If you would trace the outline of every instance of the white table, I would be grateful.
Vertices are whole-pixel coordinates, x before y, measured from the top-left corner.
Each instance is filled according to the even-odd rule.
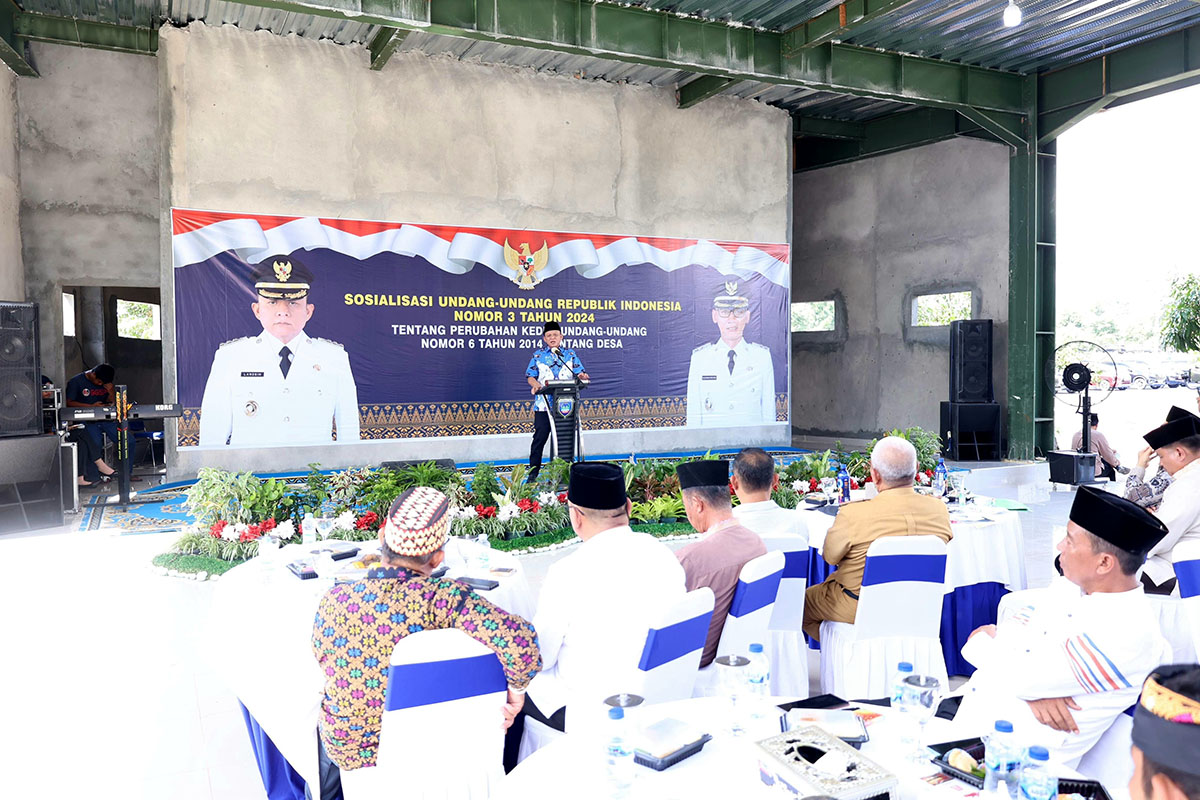
[[[947,569],[941,631],[943,650],[949,674],[971,675],[975,669],[961,658],[960,651],[970,633],[980,625],[994,623],[999,598],[1008,592],[1027,588],[1022,529],[1018,512],[982,505],[984,498],[963,507],[950,506],[953,537],[948,547]],[[821,555],[824,539],[835,517],[817,510],[800,511],[808,531],[810,554],[809,586],[823,582],[834,570]]]
[[[764,718],[756,729],[748,729],[747,735],[735,738],[727,732],[728,700],[722,697],[708,697],[647,706],[632,720],[644,725],[669,717],[691,724],[714,735],[701,752],[659,773],[637,764],[631,797],[636,799],[691,800],[700,797],[762,798],[780,797],[779,790],[765,786],[759,778],[755,740],[779,733],[777,718]],[[602,735],[567,734],[526,759],[503,780],[493,796],[497,800],[526,800],[539,797],[609,797],[604,771],[604,741]],[[954,779],[934,786],[920,779],[939,771],[932,763],[907,760],[908,749],[899,743],[901,725],[892,709],[863,706],[884,715],[869,725],[870,741],[863,746],[862,753],[901,778],[893,800],[937,800],[941,798],[962,797],[979,791]],[[935,718],[927,724],[924,740],[927,744],[954,740],[949,730],[951,723]],[[1055,771],[1062,777],[1080,778],[1077,772],[1057,765]],[[771,703],[784,701],[776,697]]]
[[[287,761],[311,785],[317,785],[316,729],[325,681],[311,650],[313,623],[320,597],[334,584],[331,579],[298,580],[286,567],[286,563],[309,553],[315,546],[291,545],[282,550],[252,560],[222,575],[213,597],[204,644],[210,663]],[[513,555],[489,550],[489,568],[508,567],[515,570],[507,575],[472,575],[499,580],[498,588],[480,594],[504,610],[531,619],[535,602],[518,560]],[[482,548],[472,542],[452,538],[446,548],[449,577],[466,575],[469,554]],[[379,551],[377,541],[362,543],[365,550]]]

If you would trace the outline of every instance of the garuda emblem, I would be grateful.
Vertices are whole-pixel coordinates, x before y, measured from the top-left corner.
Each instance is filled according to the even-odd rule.
[[[545,268],[548,262],[548,246],[544,241],[541,248],[535,252],[531,252],[528,243],[521,243],[519,251],[511,247],[506,238],[504,245],[504,255],[506,264],[515,272],[511,279],[522,290],[532,290],[540,280],[536,273]]]
[[[293,267],[290,261],[275,261],[272,266],[275,275],[278,281],[283,282],[287,282],[291,275]]]

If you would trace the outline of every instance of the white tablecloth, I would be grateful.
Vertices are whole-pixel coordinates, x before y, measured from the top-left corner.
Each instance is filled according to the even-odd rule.
[[[701,752],[659,773],[639,765],[634,767],[635,778],[631,794],[632,799],[693,800],[700,797],[761,798],[780,797],[779,790],[765,786],[759,778],[755,740],[779,733],[777,718],[764,718],[757,729],[750,729],[744,737],[734,738],[727,732],[728,700],[722,697],[707,697],[649,706],[630,720],[640,725],[669,717],[689,723],[714,736]],[[609,797],[604,770],[604,741],[601,735],[568,734],[529,757],[504,779],[493,796],[496,800],[522,800],[544,797]],[[884,714],[869,726],[870,741],[863,746],[862,753],[901,778],[893,800],[940,800],[944,798],[962,798],[979,791],[956,780],[933,786],[920,778],[938,772],[933,763],[909,761],[905,755],[910,751],[898,742],[902,723],[895,720],[896,712],[884,708],[864,707]],[[949,741],[948,722],[935,718],[928,723],[924,739],[926,744]],[[1078,772],[1057,765],[1054,770],[1062,777],[1078,778]]]
[[[314,546],[292,545],[276,553],[251,560],[222,576],[214,593],[205,639],[210,663],[291,764],[312,785],[316,785],[316,728],[325,679],[311,651],[312,628],[318,601],[333,582],[325,579],[299,580],[286,567],[286,563],[309,553]],[[506,576],[472,573],[472,577],[490,577],[500,582],[500,587],[480,594],[503,609],[531,619],[535,602],[518,559],[508,554],[490,550],[488,568],[511,567],[516,571]],[[479,546],[453,538],[446,548],[449,577],[467,574],[467,555]],[[364,543],[363,547],[378,550],[378,543]]]

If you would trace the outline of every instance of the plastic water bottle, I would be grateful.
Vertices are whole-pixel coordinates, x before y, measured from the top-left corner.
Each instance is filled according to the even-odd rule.
[[[947,470],[945,465],[944,458],[940,457],[934,472],[934,484],[935,494],[940,497],[945,495],[948,483]]]
[[[1049,755],[1046,747],[1034,746],[1029,748],[1028,755],[1020,781],[1020,796],[1029,800],[1054,800],[1058,793],[1058,778],[1049,771]]]
[[[837,474],[839,503],[846,503],[850,501],[850,476],[845,465],[841,465]]]
[[[893,678],[890,698],[892,707],[899,708],[901,703],[904,679],[913,673],[913,665],[909,662],[900,662],[897,666],[896,672]]]
[[[631,787],[634,775],[634,754],[625,734],[624,708],[614,707],[607,710],[610,721],[610,736],[606,750],[606,766],[608,779],[614,798],[627,794]]]
[[[994,730],[987,739],[984,759],[985,775],[983,788],[985,792],[997,792],[1006,791],[1010,797],[1016,798],[1021,770],[1021,753],[1014,736],[1011,722],[1004,720],[996,720]]]
[[[751,643],[749,647],[749,662],[744,671],[748,688],[748,694],[753,698],[764,698],[769,696],[770,668],[768,659],[763,651],[763,645],[759,643]]]
[[[302,519],[302,544],[308,545],[316,543],[316,520],[307,510]]]

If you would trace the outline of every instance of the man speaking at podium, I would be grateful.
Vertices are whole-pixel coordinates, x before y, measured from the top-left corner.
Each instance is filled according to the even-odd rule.
[[[560,347],[563,337],[558,321],[548,321],[544,324],[543,335],[544,346],[535,350],[526,371],[527,381],[534,396],[534,432],[529,461],[529,481],[535,480],[540,472],[544,447],[551,433],[551,421],[545,396],[536,394],[548,380],[568,380],[574,377],[584,380],[590,380],[581,361],[572,349]]]

